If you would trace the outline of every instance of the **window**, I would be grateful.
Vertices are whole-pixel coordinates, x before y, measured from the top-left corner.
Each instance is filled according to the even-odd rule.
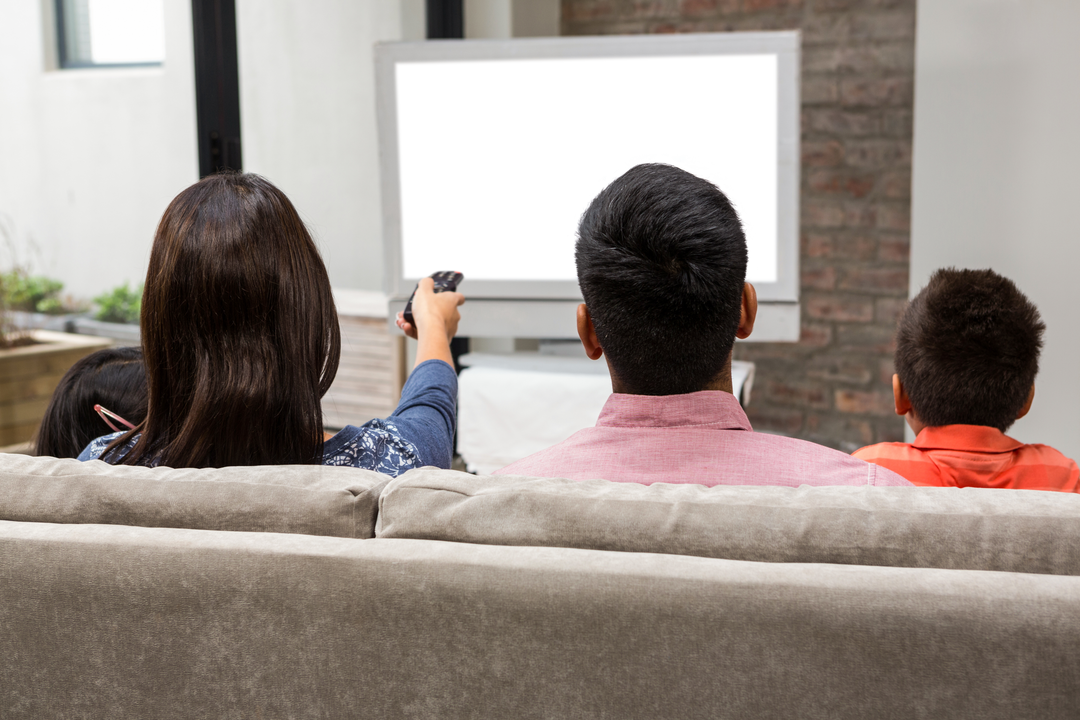
[[[76,68],[145,65],[157,65],[163,63],[165,52],[164,29],[164,0],[56,0],[59,58],[60,68]]]

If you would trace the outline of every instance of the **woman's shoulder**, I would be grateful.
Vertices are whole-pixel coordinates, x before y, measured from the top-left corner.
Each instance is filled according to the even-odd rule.
[[[83,450],[79,455],[77,459],[83,461],[98,459],[106,447],[115,439],[121,436],[124,432],[118,432],[99,437],[91,441]]]
[[[342,429],[324,444],[323,465],[348,466],[371,470],[394,476],[424,464],[419,450],[415,444],[403,437],[397,425],[392,420],[376,419],[358,427],[350,425]]]
[[[78,461],[86,461],[100,459],[103,452],[114,440],[122,436],[126,431],[121,431],[107,435],[101,436],[90,442],[78,457]],[[138,433],[122,447],[115,450],[110,454],[110,458],[115,460],[121,458],[129,452],[139,438]]]

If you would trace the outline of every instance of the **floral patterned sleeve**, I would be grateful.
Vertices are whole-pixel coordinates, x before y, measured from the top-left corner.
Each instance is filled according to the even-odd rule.
[[[429,465],[449,469],[452,456],[456,414],[457,378],[453,368],[441,360],[430,360],[416,367],[403,388],[401,402],[390,418],[373,420],[359,427],[348,426],[325,443],[323,464],[357,467],[395,476],[414,468]]]
[[[124,434],[125,430],[100,437],[92,441],[80,454],[77,459],[80,461],[87,461],[97,459],[104,459],[109,462],[113,462],[121,458],[133,448],[140,435],[136,435],[121,448],[119,448],[110,454],[110,458],[101,458],[101,455],[109,444],[114,440]]]

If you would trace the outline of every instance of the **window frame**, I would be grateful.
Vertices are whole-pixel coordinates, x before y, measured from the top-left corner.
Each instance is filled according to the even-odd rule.
[[[53,0],[53,11],[55,18],[57,62],[57,69],[62,70],[78,69],[143,68],[160,67],[164,65],[164,59],[160,61],[154,61],[119,63],[98,63],[73,60],[68,57],[67,27],[65,20],[65,0]]]

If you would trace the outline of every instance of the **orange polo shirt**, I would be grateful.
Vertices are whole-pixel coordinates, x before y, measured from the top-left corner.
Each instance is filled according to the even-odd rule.
[[[1080,470],[1077,463],[1053,448],[1043,444],[1023,444],[992,427],[969,425],[950,425],[924,428],[913,443],[882,443],[862,448],[853,453],[855,457],[891,470],[919,486],[1002,488],[1080,492]]]

